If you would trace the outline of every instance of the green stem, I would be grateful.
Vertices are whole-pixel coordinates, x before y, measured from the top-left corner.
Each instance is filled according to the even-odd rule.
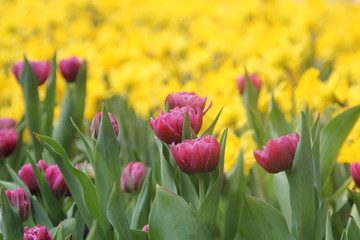
[[[4,158],[0,158],[0,179],[3,180],[9,180],[10,178],[10,176],[8,172],[5,164],[5,160]]]
[[[202,173],[200,173],[199,176],[199,198],[200,206],[204,200],[205,196],[205,190],[206,192],[205,185],[205,175]]]

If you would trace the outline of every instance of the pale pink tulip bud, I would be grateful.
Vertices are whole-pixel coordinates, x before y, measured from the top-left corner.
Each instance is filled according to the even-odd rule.
[[[69,193],[69,191],[65,181],[59,168],[57,165],[50,165],[45,171],[45,176],[52,192],[54,195],[58,197],[65,196]]]
[[[165,101],[165,105],[167,105],[172,109],[176,107],[185,107],[198,108],[205,113],[211,106],[211,103],[205,111],[204,110],[207,99],[206,97],[203,98],[199,96],[194,92],[191,92],[182,91],[178,92],[172,93],[167,96]]]
[[[5,193],[9,201],[13,208],[17,209],[22,220],[23,221],[24,221],[29,217],[30,207],[30,200],[28,196],[25,191],[21,188],[16,188],[16,189],[12,191],[10,190],[6,190]]]
[[[149,225],[148,224],[146,225],[142,228],[142,231],[148,232],[149,230]]]
[[[51,67],[50,62],[46,61],[29,61],[29,63],[31,67],[38,82],[38,85],[40,85],[44,83],[47,79],[50,73]],[[20,80],[20,76],[23,68],[24,61],[19,61],[12,66],[12,71],[18,81]]]
[[[13,153],[16,147],[18,139],[18,136],[16,131],[15,128],[10,128],[8,129],[0,129],[0,158],[4,158],[7,157]]]
[[[97,139],[100,129],[101,122],[102,116],[102,112],[98,112],[94,117],[91,123],[90,130],[90,135]],[[110,113],[108,113],[109,118],[115,134],[117,137],[119,133],[118,125],[117,121],[114,115]]]
[[[262,83],[258,75],[254,74],[249,74],[251,75],[248,75],[250,79],[251,84],[259,91],[260,91],[262,84]],[[237,78],[237,83],[240,94],[243,95],[245,89],[246,79],[246,75],[242,75]]]
[[[69,82],[75,82],[77,75],[83,62],[83,61],[75,57],[69,57],[71,58],[61,60],[59,64],[59,67],[62,75],[68,83]]]
[[[189,119],[190,125],[193,130],[197,134],[200,130],[202,123],[203,114],[201,110],[197,108],[196,109],[185,107],[180,108],[178,107],[173,108],[170,112],[163,112],[154,119],[150,117],[150,124],[152,128],[160,139],[164,142],[170,144],[173,142],[177,143],[181,142],[182,138],[182,131],[185,113],[188,112]]]
[[[20,169],[18,173],[19,178],[20,178],[30,191],[33,194],[35,194],[39,192],[39,187],[33,170],[31,164],[24,164]],[[48,166],[43,160],[39,160],[38,164],[37,162],[37,167],[38,167],[40,171],[45,172]]]
[[[144,164],[140,162],[136,162],[134,163],[129,163],[124,169],[121,176],[121,190],[124,192],[130,193],[138,191],[142,187],[147,171],[147,170]]]
[[[175,145],[174,143],[170,146],[173,158],[180,169],[184,172],[190,174],[203,173],[213,171],[218,165],[220,154],[220,144],[214,136],[208,135],[203,135],[205,136],[195,139],[189,140],[185,140],[180,143]]]
[[[267,172],[272,173],[276,173],[290,169],[291,169],[297,147],[300,139],[299,135],[297,133],[291,134],[274,139],[269,140],[266,146],[263,146],[263,150],[254,150],[254,156],[256,160]]]
[[[16,124],[16,121],[14,119],[10,118],[0,118],[0,130],[5,129],[15,128]]]
[[[356,186],[359,188],[360,188],[360,163],[356,162],[351,164],[350,165],[350,174],[352,177],[353,181],[354,181]]]
[[[30,229],[27,227],[24,228],[23,240],[51,240],[53,239],[47,228],[39,225],[36,226]]]

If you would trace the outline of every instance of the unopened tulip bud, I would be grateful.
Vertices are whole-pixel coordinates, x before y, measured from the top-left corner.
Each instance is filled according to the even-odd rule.
[[[149,225],[148,224],[146,225],[142,228],[142,231],[148,232],[149,230]]]
[[[220,144],[214,136],[208,135],[203,135],[205,136],[195,139],[189,140],[185,140],[180,143],[175,145],[174,143],[170,145],[172,155],[176,163],[181,170],[186,173],[190,174],[203,173],[213,171],[218,165],[220,154]]]
[[[248,75],[250,79],[251,84],[259,91],[260,91],[262,84],[262,83],[258,75],[254,74],[249,74],[251,75]],[[240,94],[243,95],[245,89],[246,79],[246,75],[243,75],[237,78],[237,83]]]
[[[75,57],[69,57],[71,58],[61,60],[59,64],[59,67],[62,75],[68,83],[69,82],[75,82],[77,75],[83,62],[83,61]]]
[[[134,163],[129,163],[124,169],[121,176],[121,190],[124,192],[130,193],[138,191],[142,187],[147,171],[147,170],[144,164],[140,162],[136,162]]]
[[[182,138],[182,131],[185,113],[188,112],[189,119],[190,125],[193,130],[197,134],[200,130],[202,123],[203,114],[201,110],[197,108],[196,109],[185,107],[180,108],[178,107],[173,108],[170,112],[163,112],[154,119],[150,117],[150,124],[152,128],[160,139],[164,142],[170,144],[173,142],[177,143],[181,142]]]
[[[352,177],[353,181],[354,181],[356,186],[359,188],[360,188],[360,163],[356,162],[350,165],[350,174]]]
[[[29,61],[29,63],[37,80],[38,84],[39,85],[43,84],[47,79],[50,73],[51,67],[50,62],[46,61]],[[23,61],[19,61],[12,66],[12,71],[18,81],[20,80],[20,75],[22,71],[24,63]]]
[[[191,92],[182,91],[178,92],[172,93],[167,96],[165,101],[165,105],[167,105],[172,109],[176,107],[186,107],[197,108],[201,109],[204,113],[211,107],[211,103],[208,107],[204,112],[204,110],[207,99],[206,97],[203,98],[199,96],[194,92]]]
[[[27,227],[24,228],[23,240],[51,240],[53,239],[49,232],[47,228],[39,225],[36,226],[30,229]]]
[[[16,128],[10,128],[8,129],[0,129],[0,158],[4,158],[7,157],[13,153],[16,147],[18,139],[17,133],[15,129]]]
[[[33,170],[31,164],[24,164],[20,169],[18,173],[19,178],[20,178],[30,191],[33,194],[35,194],[39,192],[39,187]],[[40,171],[45,172],[48,166],[43,160],[41,160],[37,163],[37,167],[38,167]]]
[[[98,112],[94,117],[91,123],[90,130],[90,135],[97,139],[97,138],[99,134],[101,122],[102,116],[102,112]],[[119,133],[118,125],[117,121],[114,115],[110,113],[108,113],[109,118],[115,134],[117,137]]]
[[[60,170],[58,166],[56,165],[50,165],[45,171],[45,176],[52,192],[54,195],[58,197],[65,196],[69,193],[68,188]]]
[[[14,119],[10,118],[0,118],[0,130],[2,129],[6,129],[15,128],[16,124],[16,121]]]
[[[295,154],[298,144],[300,136],[296,132],[295,134],[291,134],[274,139],[269,140],[266,146],[263,146],[263,150],[254,150],[254,156],[256,160],[267,172],[272,173],[276,173],[290,169],[291,169]]]
[[[29,217],[30,207],[30,200],[28,196],[25,191],[21,188],[16,188],[16,189],[12,191],[10,190],[6,190],[5,193],[11,205],[18,211],[22,221],[24,221]]]

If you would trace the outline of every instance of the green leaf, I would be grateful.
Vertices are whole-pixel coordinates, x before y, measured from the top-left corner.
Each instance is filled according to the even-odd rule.
[[[168,150],[160,140],[156,139],[156,144],[159,150],[160,160],[161,184],[166,188],[174,192],[177,192],[177,189],[175,181],[173,175],[173,171],[174,171],[169,161],[170,152]]]
[[[348,189],[348,191],[352,200],[353,200],[358,210],[359,213],[360,211],[360,193],[352,190],[350,189]]]
[[[274,240],[275,239],[280,240],[284,239],[285,240],[294,239],[289,230],[286,222],[282,214],[275,208],[271,205],[261,200],[248,195],[244,194],[244,200],[242,209],[240,217],[239,226],[240,234],[246,239]]]
[[[287,122],[283,113],[280,109],[273,95],[271,97],[270,106],[269,121],[271,133],[271,137],[275,138],[286,135],[291,133],[292,131],[291,127],[288,122]]]
[[[224,107],[222,107],[218,113],[214,120],[209,127],[205,130],[201,136],[203,136],[207,134],[210,135],[212,135],[216,125],[220,116],[222,112]]]
[[[135,229],[131,229],[132,238],[138,240],[147,240],[149,239],[148,232],[146,232],[139,230]]]
[[[349,219],[346,230],[347,230],[347,236],[349,240],[355,240],[359,239],[360,233],[360,229],[356,222],[355,221],[351,215],[349,218]]]
[[[329,122],[327,124],[321,131],[320,154],[320,163],[321,185],[323,191],[328,181],[333,168],[336,162],[337,157],[342,145],[343,144],[358,118],[360,113],[360,105],[359,105],[345,111],[337,116]]]
[[[333,240],[333,236],[331,222],[331,217],[330,212],[328,212],[326,220],[326,225],[325,240]]]
[[[207,240],[212,238],[205,224],[200,219],[196,213],[185,201],[185,200],[176,194],[164,188],[157,186],[156,191],[156,196],[152,206],[150,214],[149,235],[151,240],[182,240],[186,239]]]
[[[289,183],[285,172],[279,172],[281,173],[274,174],[274,188],[279,207],[284,217],[285,218],[289,228],[292,226],[292,210],[290,200],[290,196]]]
[[[320,118],[319,115],[315,122],[312,126],[311,129],[312,149],[313,170],[314,172],[314,184],[318,192],[322,191],[321,190],[320,181],[321,183],[320,170],[320,139],[321,141],[320,134]]]
[[[120,186],[119,181],[115,181],[109,200],[106,211],[107,217],[108,219],[115,229],[119,237],[119,239],[124,239],[131,240],[132,236],[130,230],[129,224],[126,217],[125,210],[121,197]]]
[[[302,114],[301,123],[300,140],[295,155],[291,171],[288,174],[290,190],[290,199],[292,210],[292,219],[294,234],[297,239],[311,239],[314,235],[314,226],[316,207],[315,208],[316,200],[314,182],[314,178],[312,156],[310,135],[304,112]]]
[[[266,128],[264,128],[264,121],[258,111],[254,109],[250,109],[248,113],[248,115],[250,127],[254,129],[255,135],[255,139],[259,147],[266,145],[267,142],[270,138],[269,134]]]
[[[88,142],[83,134],[76,124],[71,117],[70,120],[77,133],[78,133],[81,139],[86,150],[86,155],[88,159],[89,159],[91,164],[94,166],[94,159],[93,146],[91,146],[89,142]]]
[[[188,175],[180,170],[177,172],[179,173],[180,189],[181,194],[180,194],[189,205],[196,211],[199,209],[199,201],[198,194],[193,183]]]
[[[246,78],[245,83],[243,97],[243,101],[246,108],[246,109],[250,110],[251,109],[257,109],[257,105],[259,93],[258,89],[251,83],[250,77],[246,69],[245,70],[245,74]]]
[[[186,111],[184,115],[183,125],[182,132],[182,140],[193,139],[197,137],[196,134],[192,128],[190,124],[188,112]]]
[[[150,211],[151,193],[151,179],[152,173],[151,175],[152,170],[150,169],[149,169],[143,185],[140,193],[137,198],[137,199],[133,212],[131,220],[131,228],[137,228],[141,229],[144,225],[148,224],[149,219],[148,221]]]
[[[1,223],[3,237],[6,239],[13,240],[21,240],[23,236],[23,228],[19,213],[11,206],[7,198],[3,189],[0,189],[1,201],[1,205],[2,225]]]

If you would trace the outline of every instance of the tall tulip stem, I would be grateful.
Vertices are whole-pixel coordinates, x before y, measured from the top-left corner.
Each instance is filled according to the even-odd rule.
[[[205,185],[205,174],[203,173],[199,173],[199,201],[201,205],[205,197],[205,190],[206,192]]]

